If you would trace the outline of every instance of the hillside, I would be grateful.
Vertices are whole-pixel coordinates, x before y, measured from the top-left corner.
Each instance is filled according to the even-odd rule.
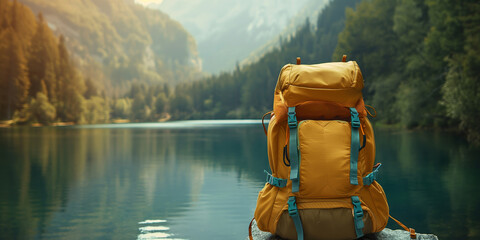
[[[127,86],[133,81],[156,83],[162,82],[177,83],[195,78],[200,71],[197,51],[195,42],[191,35],[178,23],[162,12],[145,8],[131,1],[102,0],[68,1],[58,0],[21,0],[19,1],[30,7],[35,13],[42,12],[49,26],[57,34],[61,34],[65,36],[67,46],[73,53],[77,62],[83,73],[103,85],[118,87]]]
[[[280,46],[282,39],[284,40],[291,36],[295,34],[299,26],[302,26],[307,18],[314,23],[323,9],[327,4],[329,0],[310,0],[304,4],[303,8],[298,11],[288,22],[281,32],[272,38],[261,46],[252,51],[249,55],[240,62],[240,66],[243,66],[251,64],[257,61],[267,53],[271,51]],[[312,24],[312,28],[316,28],[316,24]]]
[[[277,36],[290,26],[288,33],[294,32],[295,28],[302,24],[306,18],[316,11],[324,6],[327,1],[299,0],[290,0],[286,1],[272,0],[261,1],[249,0],[245,1],[225,0],[203,0],[199,1],[179,0],[165,0],[163,1],[142,1],[149,7],[161,10],[180,22],[197,39],[199,54],[202,60],[202,69],[207,72],[214,73],[233,70],[235,64],[247,58],[251,52],[256,50],[267,42],[278,38]],[[294,18],[300,13],[305,14],[299,18]]]
[[[171,111],[174,118],[212,119],[235,118],[257,118],[266,112],[272,109],[273,94],[278,74],[283,65],[293,62],[298,55],[302,58],[302,63],[309,64],[330,61],[336,45],[338,34],[344,29],[345,15],[345,8],[354,8],[358,0],[334,1],[327,4],[315,20],[317,26],[314,32],[312,25],[308,19],[296,31],[290,38],[282,40],[280,46],[268,52],[256,62],[242,67],[238,66],[233,72],[220,74],[200,81],[178,85],[175,89],[175,93],[170,101]]]
[[[20,124],[35,123],[47,124],[56,121],[87,123],[99,122],[108,119],[108,102],[103,93],[96,88],[94,83],[90,78],[85,79],[82,74],[75,66],[65,44],[65,39],[63,35],[56,37],[40,13],[36,19],[32,11],[26,6],[16,1],[0,0],[0,52],[0,119],[7,122]]]
[[[259,118],[261,113],[272,109],[273,91],[279,71],[284,64],[294,62],[296,56],[300,56],[304,64],[320,63],[327,61],[340,61],[342,54],[347,54],[349,59],[358,61],[365,79],[364,96],[366,103],[374,105],[378,111],[377,122],[412,128],[449,129],[464,133],[471,142],[480,144],[480,127],[476,122],[479,117],[480,93],[480,27],[480,2],[472,0],[461,0],[436,1],[416,0],[392,1],[377,0],[349,1],[337,0],[329,3],[318,17],[316,30],[312,30],[311,24],[307,21],[291,38],[283,40],[278,48],[273,49],[255,62],[231,72],[209,78],[204,81],[184,84],[177,87],[171,104],[174,118]]]

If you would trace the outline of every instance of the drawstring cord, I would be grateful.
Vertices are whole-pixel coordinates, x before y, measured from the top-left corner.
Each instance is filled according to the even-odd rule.
[[[365,109],[368,114],[369,115],[373,118],[375,118],[377,116],[377,112],[376,112],[375,108],[370,105],[365,105]],[[373,110],[374,114],[370,114],[372,113],[366,108],[371,108],[369,109]]]
[[[262,124],[264,131],[265,135],[267,135],[267,130],[264,123],[264,119],[268,114],[272,114],[273,112],[274,111],[270,111],[266,113],[262,116]]]

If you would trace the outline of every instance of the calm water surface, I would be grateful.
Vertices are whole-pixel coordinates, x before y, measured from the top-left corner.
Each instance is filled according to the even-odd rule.
[[[245,239],[248,233],[247,228],[254,211],[257,195],[264,183],[263,169],[268,169],[266,141],[261,125],[256,121],[187,121],[181,122],[142,124],[97,125],[69,127],[19,128],[0,129],[0,239]],[[442,239],[480,239],[480,157],[480,150],[471,148],[459,137],[440,132],[423,132],[389,131],[376,129],[377,149],[377,161],[383,163],[380,182],[386,190],[392,215],[418,231],[435,233]],[[390,222],[389,228],[400,228]]]

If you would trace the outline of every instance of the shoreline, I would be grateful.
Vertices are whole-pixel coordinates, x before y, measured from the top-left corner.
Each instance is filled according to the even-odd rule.
[[[140,124],[151,123],[161,123],[181,121],[208,121],[243,120],[257,120],[262,121],[259,119],[251,119],[247,118],[233,119],[187,119],[189,120],[181,119],[172,119],[171,115],[168,115],[156,121],[133,121],[129,119],[113,119],[110,121],[102,123],[95,123],[79,124],[72,122],[56,122],[49,124],[34,123],[26,124],[17,124],[12,120],[8,120],[0,121],[0,128],[30,127],[56,127],[79,126],[84,126],[104,124],[125,124],[130,123],[134,124],[136,123]],[[399,124],[388,124],[377,122],[372,122],[373,130],[378,129],[390,131],[406,131],[410,132],[421,131],[438,131],[455,134],[462,137],[466,139],[462,133],[457,130],[449,128],[420,127],[412,128],[410,129]],[[264,122],[267,127],[268,124],[268,120]]]

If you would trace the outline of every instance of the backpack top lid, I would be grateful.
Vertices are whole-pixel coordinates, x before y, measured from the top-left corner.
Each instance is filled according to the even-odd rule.
[[[362,91],[364,84],[362,75],[358,64],[353,60],[348,62],[335,62],[310,65],[298,65],[288,64],[283,67],[280,73],[275,90],[275,100],[279,100],[288,107],[292,107],[310,101],[314,101],[331,102],[346,107],[356,107],[362,98]]]

